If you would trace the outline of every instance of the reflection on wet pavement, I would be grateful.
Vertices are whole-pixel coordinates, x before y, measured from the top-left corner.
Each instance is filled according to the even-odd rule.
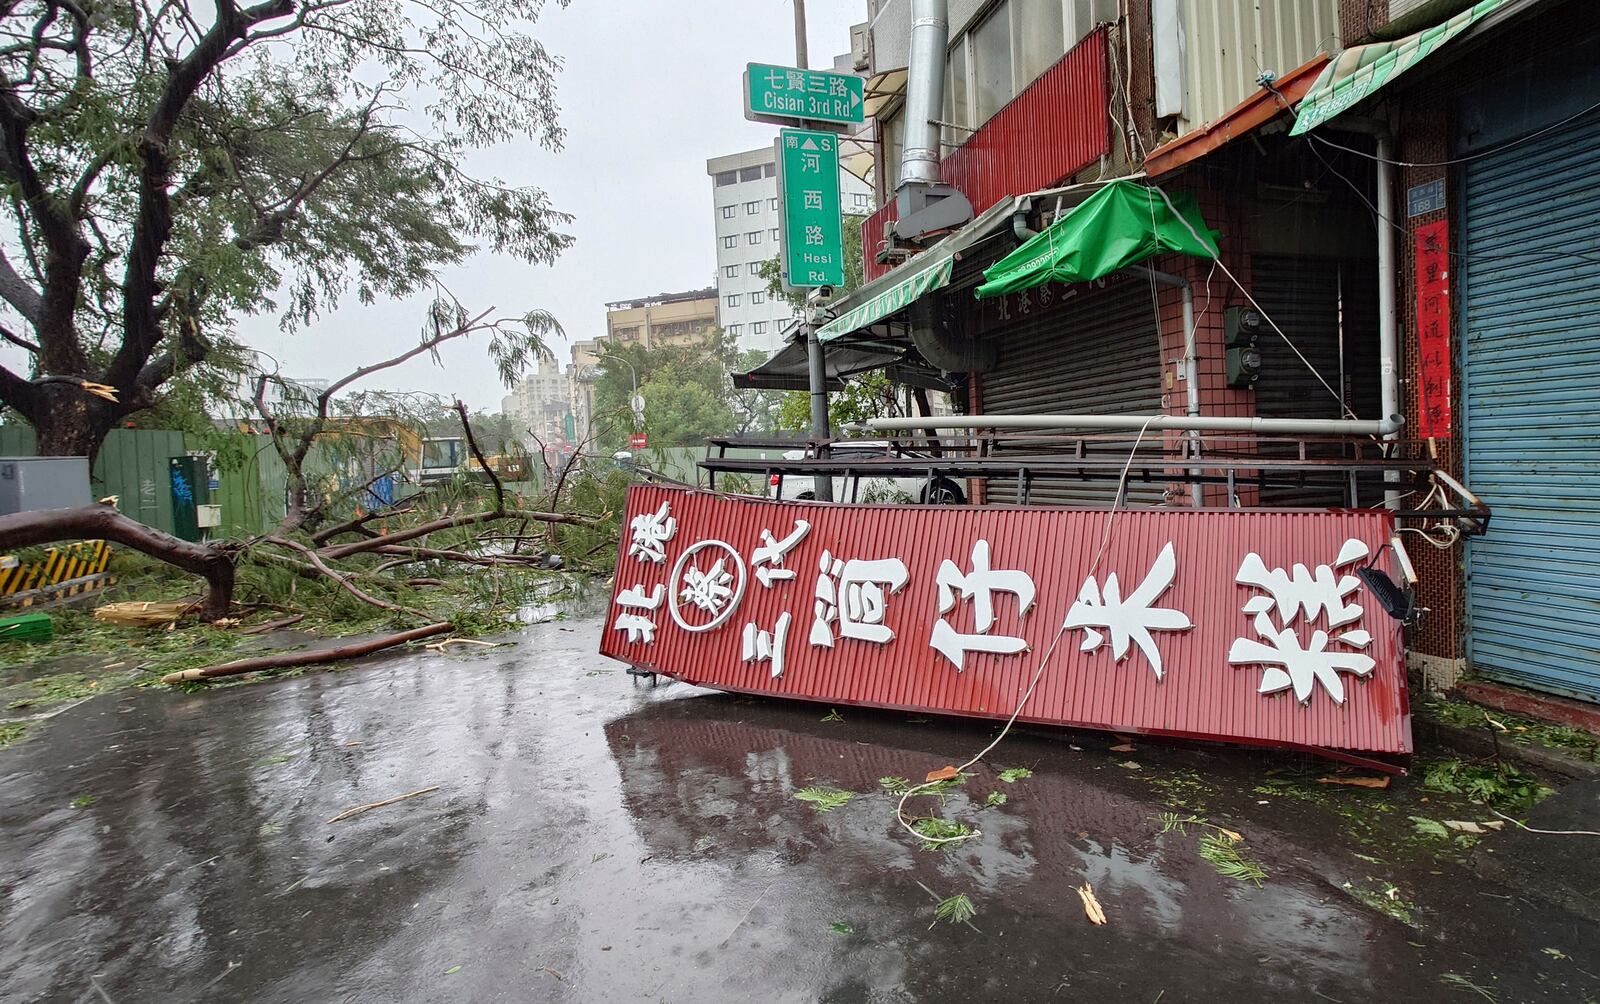
[[[510,648],[387,659],[343,671],[191,695],[139,691],[93,700],[54,718],[40,735],[1,755],[0,977],[10,1000],[225,1000],[1108,1001],[1478,999],[1476,984],[1502,1000],[1577,1000],[1599,992],[1594,925],[1478,879],[1458,863],[1398,848],[1409,827],[1402,810],[1358,844],[1326,807],[1253,792],[1283,757],[1140,744],[1135,768],[1100,739],[1036,733],[1011,737],[943,811],[977,825],[983,836],[947,853],[922,852],[896,825],[880,776],[920,776],[981,746],[990,727],[844,709],[845,722],[820,722],[826,710],[637,683],[594,652],[598,621],[533,625]],[[1260,886],[1221,877],[1196,851],[1197,832],[1161,834],[1157,816],[1180,802],[1240,831],[1269,876]],[[1401,888],[1414,927],[1363,904],[1342,886]],[[932,924],[933,897],[967,892],[979,909],[970,927]],[[792,794],[816,783],[860,792],[847,806],[821,814]],[[329,824],[340,810],[432,785],[439,792]],[[1091,928],[1072,887],[1090,881],[1111,922]],[[1001,766],[1032,766],[1033,777],[1007,786],[994,776]],[[1004,789],[1006,804],[978,810],[987,792]]]

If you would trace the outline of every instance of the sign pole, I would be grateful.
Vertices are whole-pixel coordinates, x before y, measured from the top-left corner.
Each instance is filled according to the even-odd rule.
[[[826,439],[830,435],[824,350],[818,337],[812,308],[809,301],[803,309],[802,324],[807,348],[811,422],[811,434],[814,439]],[[802,69],[809,67],[804,0],[792,0],[795,22],[796,65]],[[813,493],[817,501],[832,502],[832,477],[827,474],[819,474],[814,478]]]

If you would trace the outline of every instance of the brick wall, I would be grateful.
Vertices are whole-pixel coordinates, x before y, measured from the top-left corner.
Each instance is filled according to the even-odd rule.
[[[1249,417],[1255,415],[1255,391],[1230,388],[1226,382],[1226,351],[1224,313],[1227,306],[1244,301],[1242,295],[1223,269],[1203,260],[1186,256],[1168,256],[1151,262],[1156,269],[1188,279],[1194,294],[1195,337],[1201,413],[1208,416]],[[1160,290],[1160,318],[1165,412],[1172,415],[1187,414],[1187,383],[1177,378],[1183,367],[1186,334],[1182,313],[1182,290],[1164,285]],[[1219,244],[1223,263],[1242,284],[1250,283],[1250,262],[1236,205],[1209,187],[1194,188],[1204,220],[1221,233]],[[1226,486],[1218,485],[1205,488],[1204,499],[1207,506],[1227,506]],[[1256,502],[1255,488],[1239,488],[1240,503],[1250,506]],[[1227,443],[1229,450],[1247,450],[1251,444],[1249,436]],[[1183,433],[1169,431],[1166,435],[1169,446],[1175,446]],[[1172,489],[1187,498],[1189,487],[1173,485]],[[1169,193],[1181,189],[1181,184],[1167,186]]]
[[[1367,41],[1370,35],[1388,23],[1389,0],[1342,0],[1339,11],[1341,45],[1347,47]]]

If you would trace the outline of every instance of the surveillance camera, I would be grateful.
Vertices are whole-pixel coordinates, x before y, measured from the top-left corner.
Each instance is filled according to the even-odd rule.
[[[813,289],[809,298],[813,303],[826,303],[831,301],[835,295],[835,287],[831,285],[821,285]]]

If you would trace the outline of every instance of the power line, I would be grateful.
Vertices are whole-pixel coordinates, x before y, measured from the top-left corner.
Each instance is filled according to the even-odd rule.
[[[1599,101],[1569,116],[1524,136],[1492,146],[1462,157],[1436,161],[1405,161],[1388,159],[1354,148],[1336,143],[1314,132],[1306,133],[1308,138],[1330,147],[1371,160],[1401,167],[1439,167],[1467,163],[1508,150],[1562,127],[1582,117],[1600,109]],[[1291,114],[1298,118],[1296,111],[1291,107]]]

